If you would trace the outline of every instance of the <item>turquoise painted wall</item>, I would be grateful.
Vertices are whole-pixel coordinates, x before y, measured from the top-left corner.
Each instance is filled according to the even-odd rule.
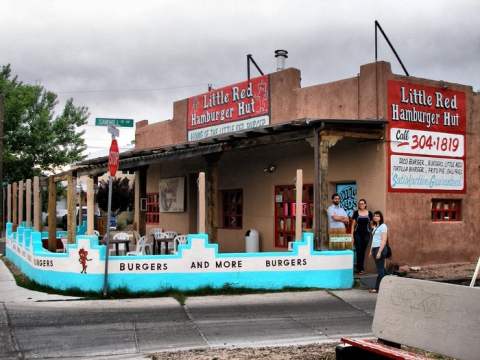
[[[208,236],[204,234],[192,234],[188,236],[188,244],[180,245],[177,255],[109,256],[109,289],[126,288],[132,292],[147,291],[160,291],[169,289],[190,290],[209,286],[215,288],[220,288],[227,284],[233,287],[239,287],[263,289],[281,289],[285,287],[295,287],[341,289],[350,288],[353,283],[353,254],[352,250],[332,251],[314,251],[313,246],[313,233],[303,233],[303,241],[294,243],[293,250],[288,252],[248,253],[218,253],[217,244],[208,244]],[[75,244],[69,244],[66,253],[52,253],[42,247],[42,234],[29,228],[20,226],[16,232],[12,232],[12,224],[6,224],[7,236],[6,256],[29,278],[39,283],[57,289],[76,288],[87,291],[102,291],[106,251],[104,244],[99,246],[97,236],[77,235]],[[88,252],[85,273],[80,273],[83,269],[80,259],[80,252]]]

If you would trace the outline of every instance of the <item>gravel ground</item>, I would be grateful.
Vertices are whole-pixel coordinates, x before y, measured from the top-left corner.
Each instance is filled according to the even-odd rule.
[[[152,360],[179,360],[183,359],[208,360],[249,360],[253,359],[292,360],[335,360],[335,348],[336,344],[311,344],[311,345],[277,347],[245,348],[208,349],[158,353],[152,356]]]
[[[247,348],[239,348],[199,349],[195,350],[157,353],[150,357],[154,360],[215,360],[256,360],[254,359],[271,360],[335,360],[335,348],[337,344],[309,344],[311,345],[275,347]],[[406,350],[415,353],[432,360],[455,360],[455,359],[409,347],[401,347]]]

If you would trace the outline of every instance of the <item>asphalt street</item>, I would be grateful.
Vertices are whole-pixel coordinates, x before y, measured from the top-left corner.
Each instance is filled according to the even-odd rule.
[[[281,345],[336,341],[342,336],[371,336],[371,325],[376,297],[363,290],[291,292],[233,296],[189,297],[183,307],[173,298],[132,299],[126,300],[87,300],[37,293],[16,287],[4,264],[0,260],[0,359],[69,358],[143,358],[153,352],[194,348],[231,347]]]

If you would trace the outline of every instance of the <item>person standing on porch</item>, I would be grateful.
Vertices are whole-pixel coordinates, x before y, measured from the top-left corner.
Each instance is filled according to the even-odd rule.
[[[355,269],[357,273],[361,274],[365,273],[364,272],[365,253],[370,239],[370,224],[373,218],[373,214],[367,208],[367,203],[365,199],[360,199],[358,202],[358,210],[355,210],[352,217],[352,234],[353,244],[355,248],[356,256],[356,267]]]
[[[346,212],[340,205],[340,196],[336,193],[334,193],[331,198],[333,203],[328,207],[327,211],[329,230],[334,230],[340,233],[346,231],[346,226],[349,222],[349,218]]]
[[[384,218],[382,212],[376,210],[373,214],[372,243],[371,245],[370,254],[374,259],[376,265],[377,271],[377,278],[375,288],[369,290],[370,292],[377,293],[379,289],[380,283],[382,279],[385,275],[385,260],[387,255],[387,251],[386,247],[387,243],[387,234],[388,230],[387,226],[384,222]]]

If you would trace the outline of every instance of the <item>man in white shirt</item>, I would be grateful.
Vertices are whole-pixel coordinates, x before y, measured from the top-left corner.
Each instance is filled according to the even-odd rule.
[[[333,203],[328,207],[327,212],[329,227],[329,229],[333,229],[346,230],[346,226],[349,222],[348,216],[346,212],[340,205],[340,196],[336,193],[334,193],[331,198]]]

